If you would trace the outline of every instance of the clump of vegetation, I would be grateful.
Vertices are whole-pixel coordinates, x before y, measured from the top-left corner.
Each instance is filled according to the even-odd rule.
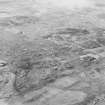
[[[87,49],[93,49],[101,47],[101,46],[97,41],[91,40],[89,40],[84,42],[80,45],[84,48]]]
[[[105,46],[105,37],[97,37],[97,40],[101,45]]]
[[[13,25],[18,26],[28,24],[34,24],[39,20],[35,18],[37,17],[33,16],[15,16],[11,18],[10,21]]]
[[[38,22],[38,18],[37,18],[34,16],[11,16],[13,17],[5,18],[0,20],[0,26],[2,27],[6,27],[17,26],[21,26],[29,24],[36,24],[34,23]]]
[[[86,54],[84,51],[84,50],[89,49],[95,49],[101,47],[100,43],[99,43],[95,40],[91,40],[83,41],[82,44],[76,44],[76,43],[72,41],[67,41],[68,37],[71,38],[71,36],[76,35],[74,36],[88,35],[89,33],[89,31],[84,29],[74,29],[70,28],[63,30],[50,35],[49,36],[41,37],[41,39],[36,39],[32,42],[26,42],[28,43],[18,45],[16,49],[15,47],[15,55],[13,52],[13,59],[11,63],[13,72],[16,76],[14,84],[14,87],[17,92],[21,94],[24,94],[30,91],[35,90],[41,89],[48,84],[54,82],[56,79],[61,77],[62,76],[66,76],[62,74],[67,71],[74,71],[76,72],[78,68],[78,73],[84,70],[87,67],[89,67],[96,64],[97,65],[99,61],[98,60],[95,56],[89,56],[87,53],[87,56],[83,56],[82,60],[81,61],[80,56],[82,56],[82,54]],[[65,35],[70,34],[67,36]]]
[[[75,28],[67,28],[58,32],[60,34],[64,34],[77,35],[77,36],[80,35],[86,35],[90,33],[87,29],[83,29]]]
[[[73,104],[76,105],[94,105],[92,104],[94,99],[95,99],[96,96],[94,95],[92,95],[87,97],[86,96],[85,100],[79,103]]]
[[[85,58],[84,56],[82,61],[81,59],[81,65],[85,67],[88,67],[93,65],[93,64],[97,63],[97,58],[90,56],[87,55]]]
[[[45,85],[54,78],[52,78],[52,73],[54,76],[54,74],[57,69],[56,69],[60,64],[59,60],[56,59],[52,57],[52,52],[51,54],[50,49],[49,51],[45,45],[43,49],[43,47],[41,44],[39,47],[35,45],[31,50],[31,48],[23,52],[24,53],[20,52],[23,50],[17,52],[20,53],[15,56],[14,54],[14,58],[11,64],[13,66],[12,71],[16,76],[14,84],[15,89],[20,93],[22,93],[33,90],[33,89],[37,89],[41,88]],[[45,47],[45,51],[44,49]]]

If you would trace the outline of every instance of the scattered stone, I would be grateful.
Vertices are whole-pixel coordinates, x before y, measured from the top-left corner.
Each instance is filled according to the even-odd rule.
[[[6,61],[2,60],[0,60],[0,67],[4,67],[8,65],[8,63]]]

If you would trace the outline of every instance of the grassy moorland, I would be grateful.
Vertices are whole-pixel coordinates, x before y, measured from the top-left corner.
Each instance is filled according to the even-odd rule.
[[[62,9],[50,8],[48,12],[39,17],[31,14],[31,15],[27,14],[23,15],[16,15],[8,17],[2,18],[0,20],[0,93],[1,105],[4,101],[10,105],[104,105],[105,99],[105,25],[104,2],[102,3],[96,3],[93,7],[89,7],[78,11],[74,10]]]

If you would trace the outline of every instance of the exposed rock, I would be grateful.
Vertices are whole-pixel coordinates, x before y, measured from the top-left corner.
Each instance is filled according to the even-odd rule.
[[[1,100],[3,98],[8,98],[14,93],[14,89],[13,84],[15,77],[15,75],[9,72],[8,72],[5,71],[1,73],[1,77],[0,90],[0,96]]]
[[[87,82],[81,82],[83,81],[79,82],[68,89],[79,90],[84,90],[85,88],[89,88],[90,86],[91,85]]]
[[[4,100],[0,100],[0,104],[3,105],[8,105],[8,103]]]
[[[78,103],[82,101],[86,98],[86,94],[80,91],[64,91],[66,92],[62,92],[56,95],[55,95],[48,100],[48,103],[51,105],[65,105]]]
[[[78,81],[79,81],[79,78],[77,77],[63,77],[61,78],[56,80],[56,81],[51,85],[57,88],[63,88],[61,89],[71,86]]]
[[[87,49],[92,49],[101,47],[101,46],[97,41],[91,40],[89,40],[84,42],[80,45],[84,48]]]

